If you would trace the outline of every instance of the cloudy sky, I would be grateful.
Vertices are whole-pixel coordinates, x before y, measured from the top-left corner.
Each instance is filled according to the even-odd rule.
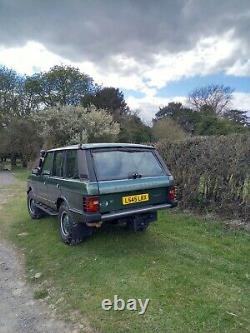
[[[13,68],[20,73],[31,74],[37,71],[46,70],[56,64],[72,64],[91,76],[100,84],[118,87],[123,91],[130,108],[141,109],[141,114],[146,121],[150,120],[159,107],[173,100],[185,101],[189,92],[196,87],[213,83],[229,85],[235,89],[233,102],[233,106],[242,109],[250,110],[250,0],[106,0],[0,0],[0,64]]]

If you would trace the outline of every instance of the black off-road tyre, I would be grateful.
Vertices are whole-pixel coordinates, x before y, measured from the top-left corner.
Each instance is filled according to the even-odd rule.
[[[60,227],[60,235],[62,240],[65,244],[72,245],[76,245],[82,242],[87,238],[91,236],[93,232],[92,228],[87,226],[83,223],[76,223],[73,219],[72,215],[67,206],[64,202],[60,207],[58,216]]]
[[[45,213],[35,205],[35,201],[34,199],[32,190],[28,192],[27,197],[27,204],[29,215],[30,215],[32,219],[39,219],[45,215]]]

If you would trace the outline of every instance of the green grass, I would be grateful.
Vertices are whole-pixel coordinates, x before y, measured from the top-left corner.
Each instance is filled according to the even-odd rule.
[[[34,291],[34,299],[42,299],[47,297],[48,295],[48,290],[46,289],[38,289]]]
[[[224,228],[223,224],[212,221],[204,221],[192,216],[173,212],[161,213],[158,222],[152,225],[145,234],[133,234],[117,227],[101,229],[89,240],[77,247],[66,246],[60,241],[56,218],[44,218],[38,221],[31,221],[26,209],[26,201],[23,181],[14,186],[18,200],[11,200],[1,212],[1,223],[6,234],[25,254],[27,275],[36,290],[48,290],[50,303],[56,306],[65,318],[72,318],[71,313],[76,313],[75,319],[86,322],[103,333],[118,333],[127,332],[136,333],[161,332],[250,332],[250,272],[249,257],[250,249],[249,234]],[[113,299],[115,293],[124,299],[133,298],[151,298],[146,314],[141,317],[138,312],[120,311],[105,311],[101,309],[101,301],[105,298]],[[40,279],[34,279],[35,272],[42,272]],[[22,233],[29,233],[24,236],[18,236]],[[38,291],[36,297],[41,297]],[[42,298],[47,295],[42,293]]]
[[[17,167],[12,170],[12,171],[15,175],[16,178],[21,181],[26,181],[28,176],[29,175],[31,174],[31,170]]]

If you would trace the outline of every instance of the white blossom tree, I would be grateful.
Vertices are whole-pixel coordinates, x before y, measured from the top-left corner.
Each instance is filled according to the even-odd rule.
[[[41,133],[44,139],[46,147],[54,146],[53,147],[76,143],[114,141],[119,133],[120,129],[119,124],[114,121],[111,115],[102,109],[97,109],[96,107],[92,106],[86,108],[78,106],[64,106],[60,107],[51,107],[38,112],[33,116],[34,120],[40,124]]]

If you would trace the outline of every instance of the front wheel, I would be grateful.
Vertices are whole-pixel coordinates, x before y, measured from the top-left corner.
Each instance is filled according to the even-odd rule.
[[[80,243],[92,234],[92,228],[89,227],[82,223],[76,223],[73,218],[71,213],[68,208],[66,204],[62,204],[60,207],[58,216],[60,225],[60,235],[62,240],[65,244],[72,245],[76,245]]]

